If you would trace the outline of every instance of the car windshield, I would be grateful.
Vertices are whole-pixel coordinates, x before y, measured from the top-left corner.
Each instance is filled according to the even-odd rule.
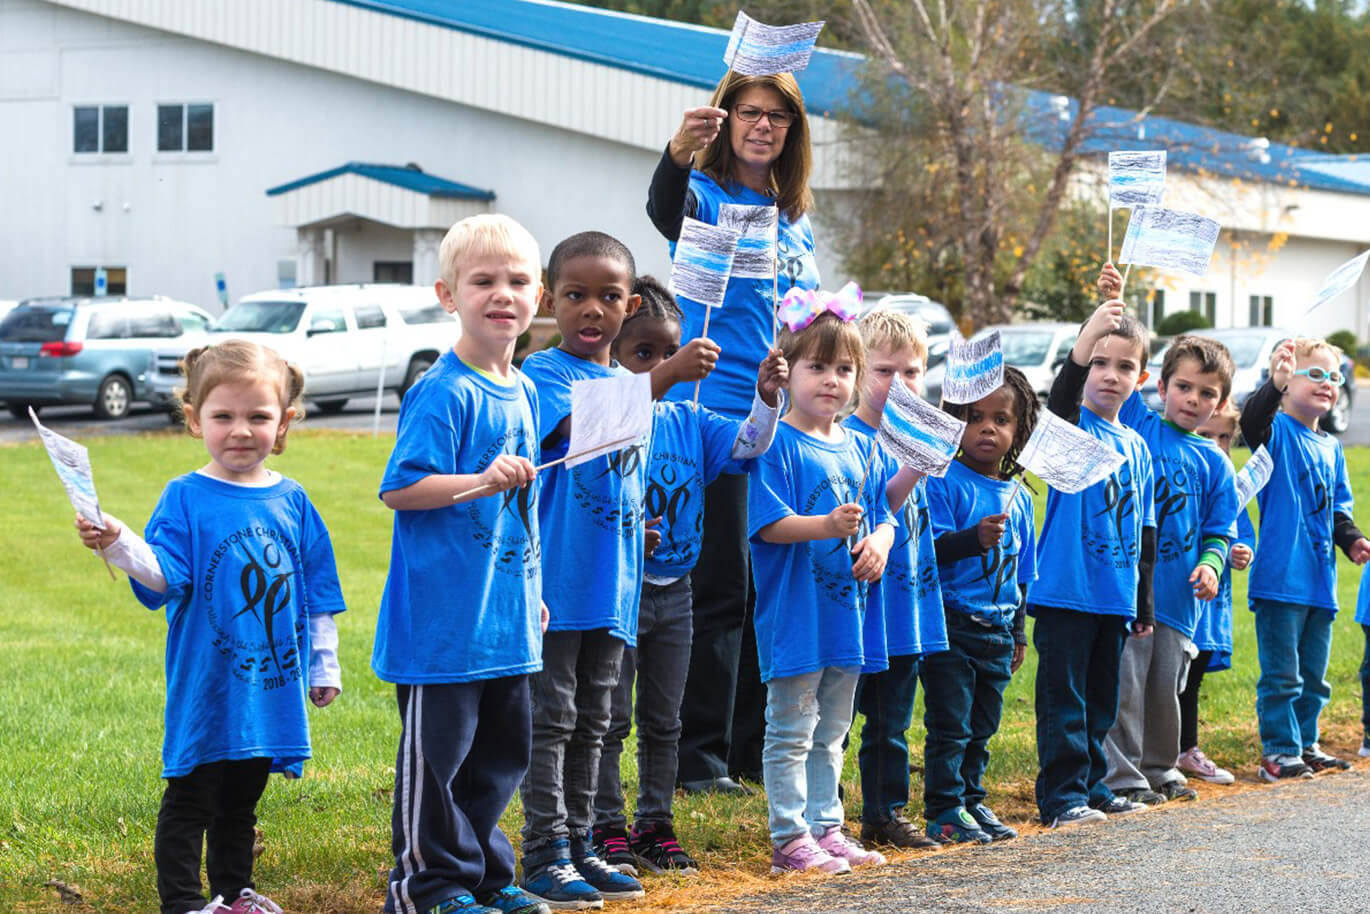
[[[21,305],[9,313],[0,324],[0,340],[8,342],[43,342],[60,341],[65,338],[75,312],[74,305]]]
[[[892,298],[885,307],[889,310],[911,315],[923,321],[927,326],[927,333],[931,336],[946,335],[955,327],[950,314],[941,304],[924,299]]]
[[[1017,367],[1028,367],[1042,365],[1048,357],[1054,332],[1050,331],[1017,331],[1013,332],[1001,332],[1001,344],[1005,363]]]
[[[1263,334],[1242,333],[1216,334],[1198,333],[1223,344],[1229,350],[1236,368],[1242,370],[1257,367],[1267,336]],[[1152,357],[1149,363],[1150,367],[1156,368],[1162,365],[1170,342],[1161,346]]]
[[[212,328],[213,332],[252,332],[282,334],[295,331],[305,307],[305,303],[300,301],[243,301],[231,308],[215,322]]]

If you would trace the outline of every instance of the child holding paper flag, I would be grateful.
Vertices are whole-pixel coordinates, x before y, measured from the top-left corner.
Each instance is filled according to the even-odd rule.
[[[637,880],[608,866],[594,851],[590,832],[599,761],[624,648],[635,645],[645,546],[644,501],[648,442],[645,436],[605,455],[577,454],[572,446],[590,420],[605,420],[594,444],[614,441],[613,416],[571,409],[576,382],[622,378],[632,382],[635,376],[611,358],[611,348],[625,319],[637,311],[641,298],[631,290],[636,276],[633,256],[621,242],[601,232],[581,232],[559,243],[549,258],[543,300],[555,317],[562,338],[558,347],[531,354],[522,367],[538,388],[538,433],[545,456],[570,458],[542,473],[537,515],[543,536],[558,545],[542,554],[543,594],[551,617],[543,643],[543,668],[532,676],[532,759],[521,788],[524,812],[523,849],[523,889],[557,907],[596,906],[606,900],[640,898],[644,892]],[[700,338],[654,368],[649,375],[652,395],[659,396],[673,385],[707,376],[717,357],[718,345]]]

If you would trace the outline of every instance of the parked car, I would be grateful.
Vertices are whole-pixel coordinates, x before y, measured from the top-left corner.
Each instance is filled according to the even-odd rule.
[[[24,300],[0,321],[0,398],[15,417],[26,417],[28,407],[64,404],[91,404],[99,417],[110,419],[124,417],[134,401],[150,399],[147,375],[153,349],[166,342],[204,329],[213,320],[209,313],[193,305],[164,298],[106,298],[58,297]]]
[[[0,300],[0,320],[18,305],[18,301],[12,300]]]
[[[1069,323],[1036,322],[1029,323],[989,326],[976,333],[971,339],[978,339],[993,331],[1000,332],[1005,363],[1022,371],[1041,401],[1045,403],[1057,371],[1068,357],[1078,335],[1079,325]],[[940,362],[929,370],[924,384],[924,397],[931,402],[939,404],[945,368],[944,355]]]
[[[305,395],[323,412],[339,412],[353,396],[374,396],[379,385],[402,396],[461,334],[460,323],[442,308],[432,287],[385,284],[353,284],[268,291],[246,296],[224,313],[204,334],[157,351],[150,384],[155,401],[170,408],[183,381],[179,367],[180,358],[192,347],[229,339],[248,339],[268,346],[301,368],[305,376]]]
[[[1234,404],[1239,410],[1248,398],[1268,376],[1271,356],[1279,343],[1300,335],[1288,329],[1265,327],[1243,327],[1205,330],[1196,333],[1224,344],[1232,355],[1235,367],[1231,395]],[[1340,435],[1349,428],[1351,409],[1355,393],[1354,364],[1344,353],[1341,366],[1343,379],[1335,405],[1320,422],[1325,430]],[[1159,412],[1164,408],[1156,388],[1166,351],[1171,341],[1167,340],[1157,347],[1147,367],[1150,374],[1142,389],[1143,397],[1150,408]]]
[[[955,320],[946,307],[941,303],[916,293],[889,293],[880,297],[872,310],[889,310],[911,315],[923,321],[926,325],[929,344],[928,369],[944,358],[950,333],[955,327]]]

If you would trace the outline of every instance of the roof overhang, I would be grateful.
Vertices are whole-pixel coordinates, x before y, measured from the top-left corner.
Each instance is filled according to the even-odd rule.
[[[342,173],[325,179],[288,186],[272,194],[276,224],[300,228],[327,228],[349,219],[360,218],[402,229],[446,229],[463,218],[492,211],[492,199],[451,197],[419,192],[353,173]]]

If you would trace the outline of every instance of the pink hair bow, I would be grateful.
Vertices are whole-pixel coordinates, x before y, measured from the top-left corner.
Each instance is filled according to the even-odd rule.
[[[831,312],[844,322],[852,321],[862,314],[863,292],[855,282],[849,281],[836,293],[792,287],[783,298],[778,309],[779,320],[792,332],[797,332],[807,327],[824,312]]]

